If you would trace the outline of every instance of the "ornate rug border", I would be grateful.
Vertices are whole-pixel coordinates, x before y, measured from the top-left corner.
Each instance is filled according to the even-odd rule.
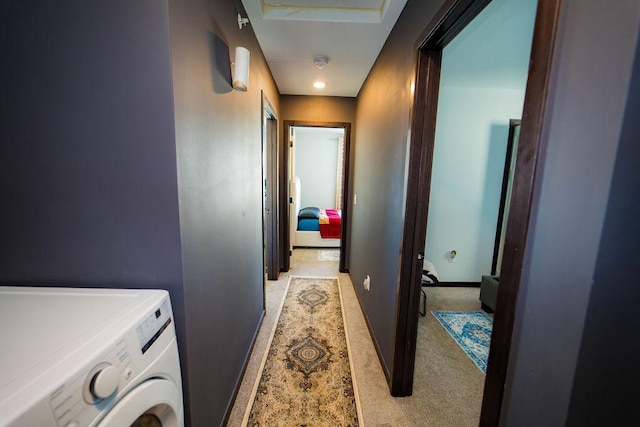
[[[296,278],[305,279],[335,279],[337,282],[340,300],[343,325],[349,361],[349,366],[350,370],[359,425],[364,426],[357,384],[353,362],[353,359],[345,313],[344,302],[341,287],[341,282],[339,276],[289,276],[278,310],[275,320],[270,332],[269,338],[265,347],[263,356],[253,388],[242,422],[241,426],[246,427],[257,392],[262,375],[268,356],[275,333],[292,279]]]

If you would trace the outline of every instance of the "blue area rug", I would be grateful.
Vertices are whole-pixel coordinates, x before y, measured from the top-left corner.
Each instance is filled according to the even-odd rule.
[[[493,321],[492,318],[482,311],[474,311],[470,312],[462,311],[431,311],[434,316],[451,336],[482,372],[486,374],[486,369]]]

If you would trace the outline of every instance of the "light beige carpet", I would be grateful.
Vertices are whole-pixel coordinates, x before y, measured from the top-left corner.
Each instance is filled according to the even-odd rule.
[[[338,249],[332,249],[328,250],[318,250],[318,260],[321,261],[339,261],[340,259],[340,250]]]
[[[291,277],[276,327],[263,363],[262,375],[254,391],[251,410],[246,413],[244,423],[250,426],[294,425],[343,426],[354,427],[358,425],[357,407],[344,325],[339,282],[337,278]]]

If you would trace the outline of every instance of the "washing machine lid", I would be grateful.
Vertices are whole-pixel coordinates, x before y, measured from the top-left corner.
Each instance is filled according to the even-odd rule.
[[[19,390],[37,381],[45,371],[50,370],[63,360],[74,357],[73,353],[78,353],[77,358],[86,357],[90,342],[105,338],[105,331],[110,326],[116,325],[119,320],[137,315],[138,308],[154,299],[161,300],[167,293],[166,291],[60,288],[0,287],[0,339],[3,349],[0,353],[0,408]]]

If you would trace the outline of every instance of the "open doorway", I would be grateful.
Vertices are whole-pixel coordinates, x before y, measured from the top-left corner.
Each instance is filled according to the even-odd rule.
[[[346,271],[346,257],[344,253],[346,238],[346,226],[349,213],[347,199],[350,141],[350,123],[285,121],[285,140],[283,146],[285,165],[281,186],[288,195],[289,209],[280,212],[287,213],[286,222],[287,226],[283,233],[287,251],[285,265],[289,268],[289,257],[295,247],[333,248],[339,249],[339,271]]]
[[[342,165],[344,154],[344,128],[339,128],[291,126],[293,144],[290,148],[291,177],[290,192],[292,198],[290,220],[290,245],[292,249],[297,247],[316,248],[340,248],[342,200],[342,188],[344,180]],[[329,219],[327,213],[331,213],[335,218]]]
[[[450,404],[460,407],[459,415],[472,424],[479,421],[495,303],[498,277],[491,276],[505,165],[509,142],[509,124],[512,117],[521,118],[524,101],[537,0],[493,0],[452,40],[443,48],[430,187],[428,212],[423,267],[434,281],[423,281],[416,351],[416,381],[443,382],[456,391],[456,398],[447,399]],[[424,380],[424,366],[440,366]]]
[[[418,41],[418,58],[407,190],[405,218],[405,238],[403,242],[399,299],[393,370],[391,385],[392,394],[399,396],[410,395],[413,388],[416,342],[427,219],[430,212],[429,193],[431,186],[443,50],[491,1],[485,0],[447,1],[437,16],[427,27]],[[522,121],[522,128],[518,149],[512,197],[509,213],[496,314],[494,320],[482,404],[481,425],[498,425],[513,327],[514,313],[529,217],[533,177],[543,122],[544,103],[549,84],[548,77],[551,66],[552,50],[558,20],[559,0],[538,0],[537,10]]]

